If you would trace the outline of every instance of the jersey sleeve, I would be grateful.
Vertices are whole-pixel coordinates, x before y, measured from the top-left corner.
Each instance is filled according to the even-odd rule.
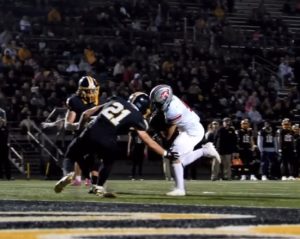
[[[178,108],[174,107],[170,108],[166,114],[166,119],[167,123],[172,124],[176,124],[179,120],[180,122],[181,116],[182,118],[182,113]]]
[[[138,130],[147,131],[149,129],[149,125],[146,119],[143,119],[139,121],[138,122],[135,127],[137,131]]]
[[[73,111],[77,112],[78,104],[78,102],[76,102],[76,98],[71,96],[72,97],[70,97],[66,100],[66,104],[67,108],[71,111]]]

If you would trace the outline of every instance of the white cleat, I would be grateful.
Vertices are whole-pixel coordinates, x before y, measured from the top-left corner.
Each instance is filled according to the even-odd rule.
[[[243,181],[247,180],[246,175],[242,175],[240,180]]]
[[[286,176],[282,176],[281,180],[284,181],[288,180]]]
[[[95,195],[96,194],[98,196],[103,196],[106,192],[105,188],[103,186],[93,185],[93,190]]]
[[[96,195],[96,196],[104,198],[115,198],[118,196],[115,193],[111,192],[107,192],[105,188],[102,186],[94,185],[94,192]]]
[[[250,178],[251,181],[257,181],[258,179],[254,176],[256,175],[251,175]]]
[[[178,189],[177,188],[165,194],[168,196],[185,196],[186,194],[184,190]]]
[[[72,180],[73,180],[74,172],[72,172],[68,174],[59,180],[55,185],[54,190],[56,193],[60,193],[67,185],[71,184]]]
[[[292,181],[296,179],[292,176],[290,176],[286,179],[289,180],[291,180]]]
[[[209,157],[215,157],[219,163],[221,163],[221,159],[219,154],[215,148],[216,147],[212,144],[214,143],[209,142],[202,146],[203,150],[204,149],[203,153],[204,151],[204,156]]]
[[[267,181],[269,179],[264,175],[262,175],[261,180],[263,181]]]

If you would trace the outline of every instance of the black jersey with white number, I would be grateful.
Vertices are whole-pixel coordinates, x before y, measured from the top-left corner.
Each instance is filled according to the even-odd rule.
[[[113,136],[117,135],[128,134],[128,131],[132,128],[139,130],[148,130],[148,124],[141,113],[133,105],[122,98],[118,97],[113,97],[110,101],[105,104],[101,110],[96,118],[91,123],[91,127],[95,127],[103,133],[103,136]]]
[[[265,128],[263,128],[258,132],[258,136],[261,136],[262,138],[262,147],[265,148],[274,148],[275,146],[275,142],[276,132],[275,132],[264,127]]]
[[[239,129],[238,131],[237,129],[238,142],[238,146],[240,150],[249,149],[251,149],[252,145],[251,139],[252,137],[252,129]]]
[[[283,150],[288,150],[292,151],[294,148],[294,132],[290,129],[279,129],[277,132],[277,134],[279,138],[280,148]]]
[[[68,98],[66,102],[66,104],[68,108],[70,111],[74,111],[76,113],[76,117],[75,122],[78,122],[82,113],[86,110],[91,108],[95,106],[95,104],[94,103],[84,104],[83,100],[78,96],[78,95],[74,94]]]

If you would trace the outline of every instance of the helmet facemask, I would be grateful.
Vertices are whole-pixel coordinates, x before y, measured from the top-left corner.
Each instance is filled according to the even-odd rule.
[[[81,97],[85,104],[89,104],[93,103],[96,105],[100,104],[99,103],[99,96],[100,88],[96,80],[93,78],[89,76],[84,76],[86,77],[82,77],[79,82],[79,86],[77,92],[80,98]]]

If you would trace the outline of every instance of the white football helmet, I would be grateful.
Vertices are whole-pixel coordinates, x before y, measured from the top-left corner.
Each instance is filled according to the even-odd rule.
[[[150,99],[151,103],[155,110],[156,109],[163,110],[163,111],[167,109],[171,101],[173,96],[173,92],[171,87],[169,85],[161,84],[162,85],[158,85],[151,90],[150,95]]]

